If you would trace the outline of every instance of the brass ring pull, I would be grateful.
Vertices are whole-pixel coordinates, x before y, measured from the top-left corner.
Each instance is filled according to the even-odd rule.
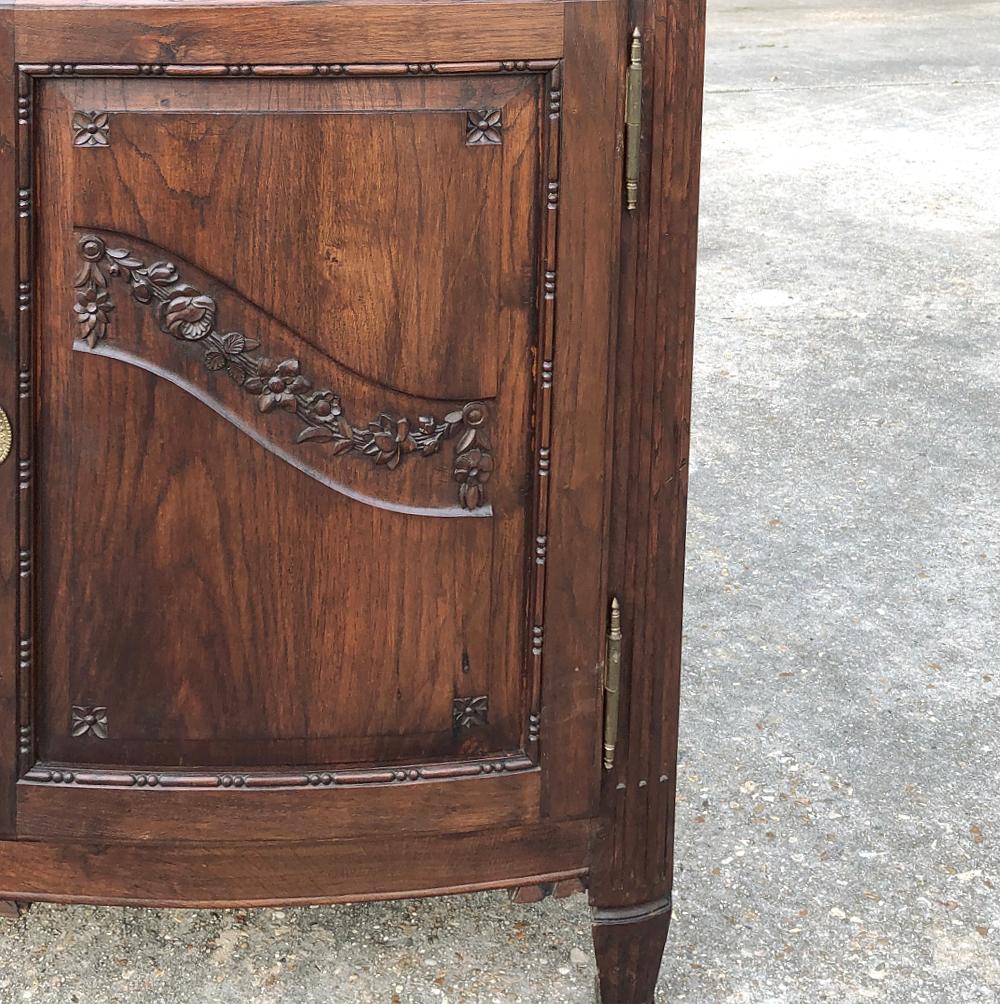
[[[11,451],[12,443],[12,428],[6,411],[0,406],[0,465],[8,458]]]

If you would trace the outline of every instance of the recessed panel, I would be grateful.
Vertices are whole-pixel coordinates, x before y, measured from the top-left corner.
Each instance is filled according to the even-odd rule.
[[[540,639],[531,637],[530,608],[537,577],[535,423],[542,371],[537,367],[550,125],[543,112],[544,74],[519,73],[445,80],[186,81],[166,98],[148,81],[50,80],[40,88],[37,170],[48,197],[39,209],[38,332],[39,551],[35,567],[39,618],[36,653],[40,760],[114,771],[356,767],[510,757],[529,743]],[[62,547],[58,528],[71,528],[73,547]]]

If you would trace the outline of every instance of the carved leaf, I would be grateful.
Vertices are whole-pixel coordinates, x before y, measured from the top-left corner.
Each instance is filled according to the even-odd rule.
[[[465,508],[471,510],[477,508],[480,501],[481,489],[478,484],[468,483],[462,484],[462,496],[461,500]]]
[[[469,428],[464,431],[456,447],[456,452],[461,454],[467,451],[474,443],[476,439],[476,430]]]
[[[217,371],[225,368],[228,364],[228,360],[224,352],[215,347],[210,347],[205,354],[205,365],[211,371]]]
[[[312,441],[317,442],[328,442],[334,440],[335,436],[333,432],[325,428],[310,426],[303,430],[296,438],[296,442],[301,443]]]
[[[247,340],[245,336],[238,332],[230,332],[222,338],[223,351],[228,355],[238,355],[247,350]]]
[[[106,252],[109,257],[113,259],[121,267],[129,269],[136,269],[142,267],[142,262],[134,258],[127,249],[114,249],[108,248]]]
[[[88,262],[78,272],[73,285],[77,288],[82,287],[90,283],[95,281],[93,277],[94,266]]]

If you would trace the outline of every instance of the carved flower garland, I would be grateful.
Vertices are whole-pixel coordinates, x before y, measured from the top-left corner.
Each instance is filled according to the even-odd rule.
[[[174,264],[160,260],[147,266],[126,249],[109,248],[103,239],[89,234],[80,239],[79,248],[84,264],[75,281],[76,301],[74,308],[83,338],[92,349],[107,335],[114,304],[108,290],[110,276],[128,283],[136,302],[155,305],[159,329],[179,340],[205,344],[204,365],[209,371],[225,373],[255,399],[261,414],[281,409],[297,416],[304,425],[295,442],[327,444],[334,455],[354,453],[367,457],[377,466],[394,471],[409,453],[428,457],[438,452],[445,441],[458,435],[453,471],[462,507],[473,511],[485,503],[485,486],[493,470],[493,459],[483,430],[489,414],[484,402],[471,402],[441,419],[422,415],[417,421],[382,413],[362,427],[355,427],[344,415],[340,397],[332,389],[314,389],[295,358],[277,361],[253,354],[261,344],[239,332],[220,333],[217,328],[217,305],[214,299],[182,281]]]

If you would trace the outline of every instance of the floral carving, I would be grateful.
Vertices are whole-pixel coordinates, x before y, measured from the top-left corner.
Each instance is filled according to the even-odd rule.
[[[108,739],[108,720],[106,707],[82,706],[73,706],[72,711],[71,733],[73,737],[80,737],[90,734],[99,739]]]
[[[473,401],[439,419],[433,416],[409,417],[384,413],[358,427],[345,416],[340,396],[329,388],[314,389],[297,359],[274,360],[255,354],[261,343],[237,331],[219,332],[216,300],[182,281],[175,264],[159,261],[146,265],[126,249],[109,247],[102,238],[88,234],[79,240],[79,251],[84,263],[75,281],[76,297],[75,311],[83,338],[92,349],[107,337],[114,304],[108,290],[110,277],[128,284],[134,299],[142,305],[155,304],[158,326],[162,332],[184,342],[201,343],[204,347],[203,363],[210,372],[225,372],[242,390],[256,398],[257,408],[263,415],[280,409],[296,416],[303,426],[294,441],[325,446],[334,455],[356,454],[367,458],[377,467],[394,470],[410,455],[429,457],[439,452],[446,440],[456,440],[453,473],[461,506],[471,512],[485,503],[485,487],[495,466],[485,432],[489,413],[485,402]]]
[[[493,460],[489,454],[479,449],[472,449],[458,457],[455,465],[454,476],[460,485],[460,499],[464,507],[474,509],[478,506],[484,485],[488,481],[493,469]]]
[[[202,340],[214,329],[216,307],[213,299],[203,295],[179,295],[165,303],[162,308],[163,325],[168,332],[176,337],[192,341]]]
[[[471,146],[482,145],[502,145],[502,111],[494,108],[486,108],[467,112],[467,134],[466,143]]]
[[[310,382],[299,374],[300,365],[298,360],[290,359],[277,363],[267,359],[260,359],[258,366],[258,375],[248,378],[243,385],[245,390],[258,395],[258,408],[264,414],[278,407],[294,413],[298,410],[298,395],[310,387]]]
[[[74,308],[83,331],[83,335],[92,349],[99,340],[105,337],[111,313],[114,309],[114,305],[107,291],[97,286],[88,286],[78,292]]]
[[[465,728],[484,727],[488,725],[488,714],[489,700],[487,696],[469,698],[455,698],[453,702],[453,723],[456,730]]]
[[[74,145],[78,147],[105,147],[109,145],[110,117],[107,112],[95,112],[79,111],[74,114],[72,123],[74,134]]]

